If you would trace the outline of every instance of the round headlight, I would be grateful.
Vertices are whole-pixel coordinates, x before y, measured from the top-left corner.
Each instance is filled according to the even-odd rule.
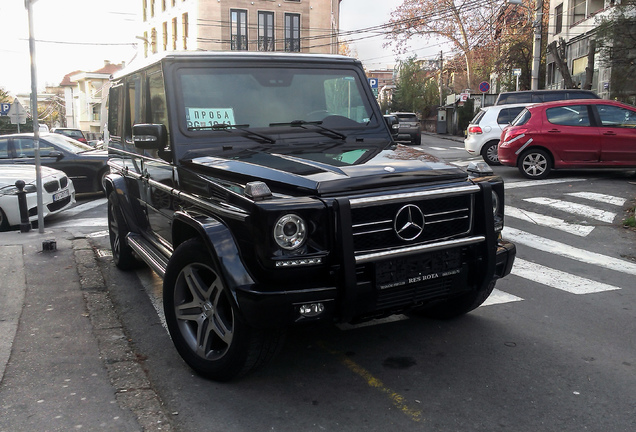
[[[493,213],[495,216],[498,212],[500,207],[500,200],[497,193],[494,191],[492,191],[492,199]]]
[[[294,214],[287,214],[278,219],[274,227],[274,237],[278,245],[282,248],[288,250],[293,250],[302,246],[306,238],[307,233],[305,221],[300,217]]]

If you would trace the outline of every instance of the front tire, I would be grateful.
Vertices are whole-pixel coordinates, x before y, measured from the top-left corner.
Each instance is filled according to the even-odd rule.
[[[541,149],[532,149],[523,153],[520,157],[518,163],[518,168],[522,175],[523,175],[527,178],[537,180],[546,178],[549,174],[552,168],[552,161],[550,155],[545,151]]]
[[[282,333],[261,331],[250,327],[242,318],[233,297],[224,282],[218,267],[203,244],[199,239],[191,239],[180,245],[175,251],[170,261],[164,278],[163,293],[164,311],[168,328],[177,351],[188,365],[198,373],[213,380],[224,381],[247,374],[270,361],[283,343]]]
[[[413,312],[418,315],[423,317],[446,320],[455,318],[465,314],[477,308],[489,297],[493,290],[495,285],[495,281],[491,281],[484,289],[470,292],[463,295],[439,302],[432,303],[423,307],[414,309]]]

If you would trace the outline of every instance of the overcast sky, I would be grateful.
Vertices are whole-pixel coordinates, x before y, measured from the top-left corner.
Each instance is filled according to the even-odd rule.
[[[101,68],[105,59],[117,64],[123,61],[129,63],[135,55],[135,50],[131,44],[135,42],[136,29],[135,25],[140,9],[140,0],[38,0],[33,6],[35,40],[66,42],[64,43],[38,42],[36,46],[36,60],[39,91],[43,90],[45,83],[57,85],[65,74],[78,70],[92,71]],[[2,35],[0,46],[0,86],[12,93],[28,93],[30,89],[30,66],[28,42],[28,19],[23,0],[0,0],[0,11]],[[388,22],[391,12],[401,4],[403,0],[341,0],[340,27],[342,32],[363,29]],[[348,37],[352,49],[368,68],[385,68],[394,66],[396,58],[391,48],[382,48],[387,40],[381,35],[360,32]],[[415,40],[410,53],[422,58],[431,58],[438,55],[440,48],[435,41]],[[94,44],[82,45],[77,42]]]

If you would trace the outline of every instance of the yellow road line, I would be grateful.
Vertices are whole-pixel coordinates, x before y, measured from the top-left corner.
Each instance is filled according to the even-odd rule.
[[[419,422],[422,420],[421,415],[421,411],[410,408],[406,403],[406,399],[398,393],[385,386],[382,381],[375,377],[367,370],[342,353],[328,348],[322,343],[318,344],[328,352],[333,355],[338,357],[341,363],[354,373],[364,379],[370,387],[375,388],[388,396],[394,406],[400,410],[404,414],[408,416],[412,421]]]

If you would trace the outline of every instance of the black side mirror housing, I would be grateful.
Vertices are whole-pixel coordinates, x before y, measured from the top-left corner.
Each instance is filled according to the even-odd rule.
[[[167,130],[164,124],[138,124],[133,126],[133,140],[135,147],[140,149],[157,150],[163,150],[167,144]]]
[[[399,122],[397,116],[391,115],[384,115],[384,118],[387,125],[391,133],[392,138],[395,139],[398,137],[399,131]]]

